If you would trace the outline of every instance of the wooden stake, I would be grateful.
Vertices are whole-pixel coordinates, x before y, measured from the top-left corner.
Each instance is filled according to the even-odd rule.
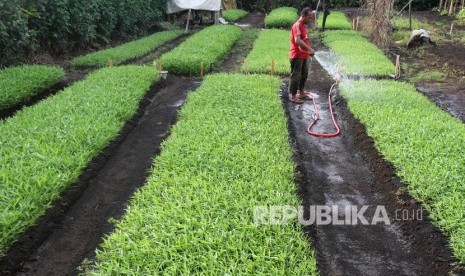
[[[443,0],[440,0],[439,9],[438,8],[439,12],[441,12],[443,4]]]
[[[412,1],[410,1],[409,4],[409,30],[412,30]]]
[[[248,74],[248,62],[246,58],[244,61],[244,71],[247,76]]]
[[[275,66],[275,62],[276,61],[272,60],[271,67],[271,75],[274,76]]]
[[[451,0],[450,5],[450,6],[449,10],[448,15],[451,16],[453,12],[453,5],[454,1],[452,0]]]
[[[112,59],[109,59],[108,64],[108,65],[111,69],[113,66],[113,64]]]
[[[359,29],[359,26],[360,16],[357,16],[356,27],[356,31],[360,30]]]
[[[264,22],[265,29],[267,26],[266,22],[267,20],[267,16],[268,16],[266,12]]]
[[[400,55],[397,55],[396,58],[395,76],[395,79],[398,79],[400,76]]]
[[[355,25],[356,27],[355,22],[355,18],[354,18],[352,23],[354,24],[352,24],[353,30],[355,30]]]
[[[451,38],[453,34],[454,22],[451,23],[450,32],[450,33]]]
[[[187,19],[187,21],[185,31],[186,34],[188,31],[190,18],[191,16],[191,10],[190,8],[188,14]]]
[[[200,73],[201,77],[203,77],[204,69],[204,67],[203,60],[200,64]]]

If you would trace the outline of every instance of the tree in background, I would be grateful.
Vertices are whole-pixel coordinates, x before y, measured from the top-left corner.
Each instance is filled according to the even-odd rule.
[[[394,4],[394,0],[366,0],[365,5],[369,13],[370,20],[372,24],[372,30],[371,39],[376,45],[382,49],[387,49],[389,42],[389,35],[392,29],[390,18],[390,15],[393,9]]]

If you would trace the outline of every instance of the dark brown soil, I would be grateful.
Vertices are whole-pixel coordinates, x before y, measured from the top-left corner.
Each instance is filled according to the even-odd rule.
[[[437,84],[433,83],[423,83],[415,85],[418,91],[422,93],[427,96],[435,102],[439,107],[465,122],[465,86],[461,87],[454,85],[455,86]]]
[[[249,27],[258,29],[263,28],[264,28],[264,24],[265,14],[259,13],[249,13],[246,17],[238,21],[237,23],[241,25],[249,25]]]
[[[37,225],[31,228],[12,246],[6,257],[0,261],[0,275],[72,275],[77,274],[76,268],[80,265],[84,258],[92,259],[96,248],[101,242],[104,235],[110,233],[113,229],[113,224],[108,222],[109,218],[119,219],[124,213],[127,202],[136,189],[144,184],[149,170],[152,166],[153,159],[159,152],[161,142],[167,137],[171,125],[175,122],[177,111],[184,101],[188,91],[196,88],[201,82],[174,76],[169,76],[167,80],[151,88],[151,92],[145,97],[136,115],[125,126],[117,139],[110,144],[106,149],[93,160],[79,180],[63,193],[60,198],[40,221]]]
[[[386,208],[391,224],[379,223],[375,225],[312,225],[303,227],[316,251],[318,269],[322,275],[446,275],[453,270],[460,274],[445,236],[436,229],[421,206],[405,192],[406,186],[396,177],[394,168],[380,156],[374,146],[374,142],[367,135],[363,125],[357,121],[349,111],[343,99],[338,97],[333,105],[342,135],[331,139],[318,138],[308,135],[305,130],[312,119],[313,107],[309,101],[302,105],[295,105],[286,100],[282,100],[289,119],[289,129],[295,152],[295,158],[298,165],[297,177],[298,191],[305,209],[312,205],[339,206],[340,210],[349,205],[360,207],[364,205],[370,206],[366,214],[367,219],[372,218],[375,207],[381,205]],[[333,131],[327,100],[327,94],[333,81],[315,60],[312,65],[311,79],[307,83],[307,88],[314,93],[320,113],[320,120],[314,130],[328,133]],[[404,210],[408,212],[422,212],[422,219],[411,216],[405,219],[396,220],[396,213]]]
[[[213,66],[213,72],[218,72],[241,73],[241,66],[248,54],[253,48],[253,44],[258,35],[259,32],[245,29],[242,32],[241,36],[237,42],[233,46],[226,59],[219,63]]]
[[[445,16],[441,16],[438,12],[428,11],[415,11],[412,16],[427,23],[435,27],[431,30],[431,39],[438,44],[435,46],[424,46],[409,50],[404,46],[400,46],[392,42],[390,48],[390,53],[401,55],[401,64],[404,69],[402,80],[409,81],[413,77],[422,72],[438,71],[443,73],[447,76],[444,81],[420,81],[415,84],[418,90],[428,97],[441,108],[462,120],[465,118],[465,61],[465,45],[455,37],[449,37],[450,25],[456,18]],[[465,31],[465,26],[455,24],[454,31]],[[404,68],[411,68],[407,73]],[[391,59],[394,60],[394,56],[390,55]]]

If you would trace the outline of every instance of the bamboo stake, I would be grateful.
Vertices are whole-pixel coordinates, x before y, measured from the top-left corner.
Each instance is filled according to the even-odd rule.
[[[186,34],[188,31],[190,18],[191,16],[191,10],[190,8],[188,14],[187,19],[187,21],[185,31]]]
[[[247,76],[248,74],[248,62],[246,58],[244,61],[244,71]]]
[[[271,75],[274,76],[275,66],[275,62],[273,58],[271,65]]]
[[[453,34],[453,32],[454,22],[452,22],[451,24],[450,33],[451,38]]]
[[[396,58],[395,76],[395,79],[399,79],[400,75],[400,55],[397,55]]]
[[[360,30],[359,29],[360,16],[357,16],[356,27],[356,31]]]
[[[203,60],[200,64],[200,73],[201,77],[203,77],[204,71],[204,67]]]
[[[268,16],[266,12],[264,20],[264,25],[266,29],[267,26],[266,22],[267,20],[267,16]]]
[[[412,2],[410,2],[409,5],[409,30],[412,30]]]
[[[113,66],[113,64],[112,59],[109,59],[108,64],[108,65],[111,69]]]
[[[451,16],[453,11],[453,2],[455,1],[451,0],[450,5],[450,6],[449,10],[448,15]]]

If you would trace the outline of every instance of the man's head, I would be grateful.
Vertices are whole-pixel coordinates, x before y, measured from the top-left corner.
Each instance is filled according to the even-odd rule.
[[[300,16],[301,14],[300,20],[305,24],[309,23],[313,18],[313,14],[312,10],[308,7],[307,7],[302,10]]]

